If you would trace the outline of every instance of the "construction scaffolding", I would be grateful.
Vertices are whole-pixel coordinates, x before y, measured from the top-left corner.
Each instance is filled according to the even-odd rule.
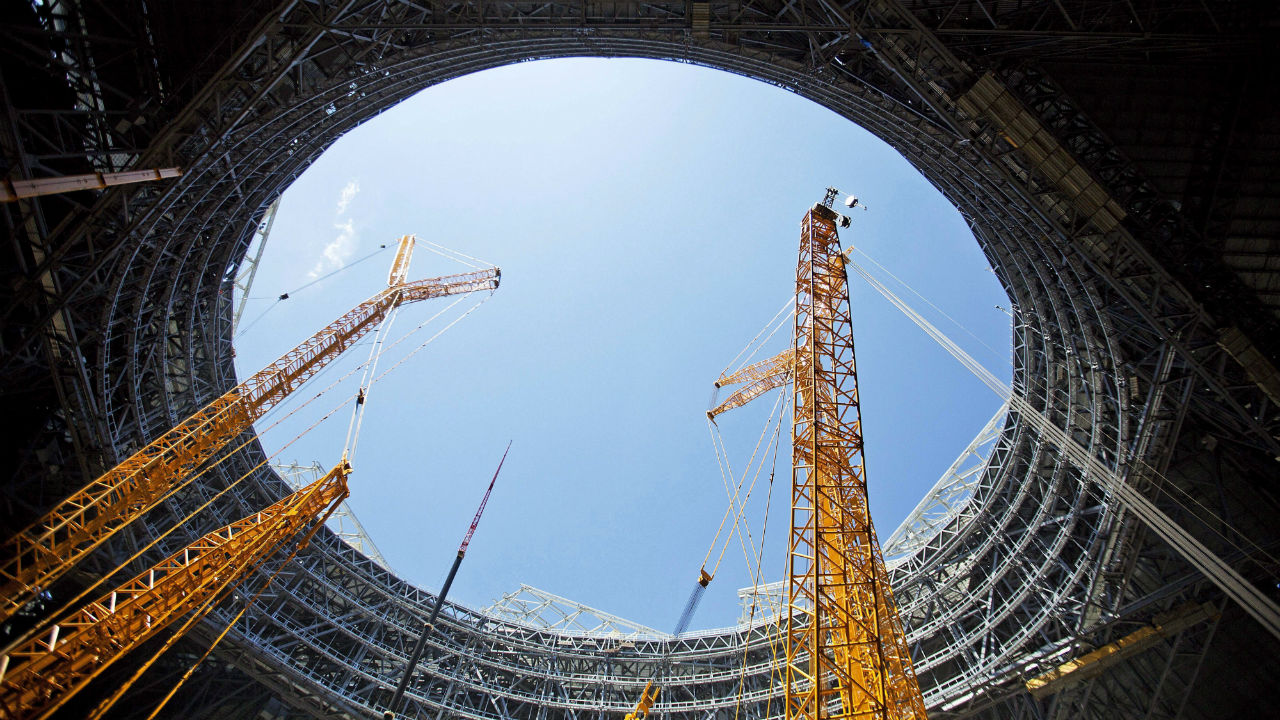
[[[706,65],[786,88],[860,125],[897,150],[957,207],[1011,298],[1014,396],[1240,568],[1257,587],[1274,587],[1272,572],[1257,569],[1250,541],[1273,548],[1279,523],[1257,479],[1273,477],[1278,431],[1274,394],[1277,188],[1267,84],[1275,3],[1101,2],[957,3],[869,0],[849,11],[830,4],[495,2],[423,6],[367,0],[221,13],[218,3],[192,4],[195,22],[175,22],[156,2],[19,2],[4,29],[0,147],[9,179],[183,166],[180,179],[5,202],[13,285],[3,309],[6,353],[0,362],[7,416],[27,420],[9,436],[14,469],[4,490],[18,527],[101,473],[96,458],[126,456],[235,385],[230,284],[266,208],[304,167],[340,136],[419,90],[481,68],[556,56],[643,57]],[[1276,654],[1243,620],[1202,622],[1143,645],[1140,653],[1038,701],[1024,683],[1129,636],[1175,608],[1225,597],[1066,454],[1054,435],[1012,407],[955,516],[940,503],[923,516],[931,526],[888,570],[928,707],[976,718],[1100,718],[1242,713],[1253,699],[1214,689],[1242,679],[1274,706],[1265,671]],[[630,647],[504,621],[448,605],[442,635],[427,652],[431,675],[407,694],[422,717],[564,716],[630,710],[663,657],[676,657],[658,706],[665,719],[694,720],[716,712],[763,719],[779,712],[766,633],[733,628]],[[267,714],[368,715],[408,651],[405,628],[417,627],[434,600],[323,530],[286,579],[272,612],[252,612],[219,652],[270,700]],[[232,520],[280,490],[260,448],[251,444],[207,474],[210,487],[249,477],[216,511]],[[193,500],[179,497],[130,528],[129,541],[146,543],[191,511]],[[1221,500],[1232,523],[1208,522],[1173,501],[1186,495]]]

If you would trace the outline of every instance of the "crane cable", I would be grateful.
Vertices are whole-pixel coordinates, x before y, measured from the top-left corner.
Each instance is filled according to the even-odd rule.
[[[726,366],[721,372],[721,376],[726,376],[749,363],[783,325],[790,316],[794,314],[794,299],[789,297],[779,310]],[[779,318],[790,309],[786,317],[779,322]]]
[[[106,573],[57,610],[46,615],[41,621],[11,642],[7,643],[0,655],[6,654],[13,648],[44,632],[55,622],[117,574],[128,569],[130,565],[163,540],[196,517],[247,479],[311,431],[334,415],[355,397],[350,396],[293,438],[274,453],[266,457],[154,538],[128,558]],[[251,444],[260,436],[256,434],[189,477],[165,496],[167,498],[190,485],[194,481],[232,457],[235,453]],[[311,402],[304,404],[276,422],[273,427],[283,422]]]
[[[387,249],[389,245],[381,244],[378,249],[350,263],[344,265],[322,276],[316,278],[290,291],[285,292],[274,298],[275,301],[258,315],[243,329],[235,328],[234,338],[240,338],[262,319],[282,302],[289,299],[298,293],[370,259]],[[246,298],[250,300],[264,300],[273,298],[263,296]]]
[[[734,520],[710,575],[714,577],[722,561],[728,546],[736,534],[743,549],[748,572],[752,572],[753,565],[746,547],[749,539],[751,547],[755,544],[745,517],[746,506],[763,470],[764,456],[757,465],[756,460],[775,414],[778,418],[771,441],[775,441],[780,433],[781,419],[783,414],[779,412],[784,398],[789,393],[779,393],[740,479],[738,479],[734,488],[730,489],[730,479],[734,474],[718,426],[709,420],[708,427],[715,447],[724,485],[729,501],[729,505],[703,562],[704,569],[713,553],[730,515]],[[754,464],[757,469],[744,497],[741,491]]]
[[[742,546],[749,576],[753,572],[750,554],[747,550],[747,541],[754,549],[754,543],[745,516],[746,506],[763,470],[764,458],[761,457],[754,476],[745,496],[740,501],[742,487],[758,453],[771,421],[778,410],[783,394],[781,393],[762,430],[761,436],[735,489],[731,490],[724,469],[728,461],[727,451],[722,456],[717,447],[717,459],[720,464],[722,477],[730,503],[704,558],[698,580],[693,589],[676,624],[673,636],[678,637],[687,629],[698,606],[710,582],[715,576],[735,532]],[[730,514],[734,515],[734,524],[725,540],[712,571],[708,573],[706,567],[711,555],[714,551]],[[783,414],[779,414],[772,441],[775,447],[774,465],[776,469],[776,446]],[[755,571],[758,576],[760,560],[758,556]],[[770,498],[772,489],[773,471],[770,477]],[[712,430],[713,445],[716,440],[715,430]],[[744,528],[748,540],[743,539]],[[730,467],[729,475],[733,474]],[[766,523],[768,513],[766,508]]]
[[[445,258],[476,269],[482,269],[494,267],[494,265],[456,250],[444,246],[429,240],[418,238],[417,242],[426,246],[428,250],[437,254]]]
[[[314,279],[290,291],[285,292],[274,298],[275,302],[264,310],[242,329],[234,328],[234,337],[238,338],[242,336],[282,302],[291,298],[298,293],[370,259],[380,254],[390,246],[383,244],[378,249],[352,262]],[[419,238],[417,242],[427,246],[427,249],[445,258],[475,269],[483,269],[495,266],[476,258],[433,242]],[[247,300],[265,300],[273,298],[265,296],[248,297]]]
[[[380,322],[371,345],[369,358],[364,364],[364,372],[357,393],[357,398],[348,427],[342,453],[343,461],[353,462],[369,394],[374,381],[370,380],[371,375],[376,372],[378,361],[381,356],[381,348],[385,341],[398,314],[400,306],[396,305]]]
[[[475,311],[492,297],[495,291],[491,290],[480,302],[474,305],[423,342],[386,370],[374,378],[374,382],[380,380],[393,371],[398,368],[455,325]],[[394,343],[388,349],[397,345],[398,341]]]
[[[997,350],[976,334],[949,314],[891,271],[859,247],[851,245],[846,252],[851,251],[857,252],[869,262],[921,300],[931,308],[979,343],[998,357],[1002,355],[1001,351]]]
[[[739,717],[744,699],[746,671],[750,632],[760,600],[759,589],[762,576],[763,561],[776,472],[781,423],[786,414],[785,410],[778,415],[777,422],[773,438],[772,465],[768,485],[768,490],[765,503],[765,512],[761,529],[760,543],[757,551],[756,562],[752,588],[752,600],[749,606],[744,640],[739,683],[734,715],[735,720]],[[771,679],[777,659],[776,644],[772,636],[781,634],[780,625],[777,633],[769,633],[771,651],[770,670]],[[768,699],[764,716],[768,718],[772,695]],[[793,394],[787,402],[788,407],[794,399]]]
[[[332,514],[336,508],[336,504],[329,507],[323,518],[314,524],[305,538],[295,546],[288,556],[278,565],[276,569],[263,583],[252,598],[242,606],[235,616],[227,623],[205,651],[188,669],[148,716],[145,720],[154,720],[172,698],[216,648],[234,626],[247,612],[257,600],[302,548],[306,546],[310,539]],[[196,622],[204,617],[212,608],[213,598],[205,603],[209,606],[200,612],[195,613],[145,665],[114,695],[110,702],[114,703],[132,683],[136,681],[149,666]],[[362,384],[362,388],[368,387],[378,380],[384,377],[434,340],[489,299],[493,295],[492,290],[482,301],[471,308],[465,313],[422,343],[407,356],[369,382],[367,386]],[[352,400],[357,395],[347,397],[341,405],[337,407],[303,433],[308,432],[321,422],[334,414]],[[106,707],[102,707],[88,720],[98,720],[110,707],[109,703]],[[376,365],[377,358],[386,350],[371,355],[370,361],[366,361],[365,365]],[[386,349],[388,350],[404,339],[403,337]],[[420,329],[427,321],[417,327],[410,334]],[[353,374],[356,370],[351,370],[343,379]],[[283,451],[288,445],[278,451],[276,455]],[[351,447],[353,456],[355,446]],[[441,312],[432,317],[438,317]],[[352,432],[349,427],[349,437]],[[295,440],[303,437],[299,435]],[[382,328],[378,331],[381,335]],[[358,436],[358,427],[356,432]]]
[[[171,534],[191,521],[206,509],[254,474],[359,396],[353,393],[279,448],[169,527],[59,608],[12,641],[6,644],[1,654],[42,633],[53,623],[88,597],[111,578],[122,571]],[[161,498],[162,502],[188,487],[198,479],[221,465],[242,450],[316,401],[364,367],[367,361],[354,367],[345,374],[260,431],[255,430],[247,440],[228,450],[174,486]],[[375,381],[386,376],[488,300],[493,294],[492,289],[485,298],[419,345],[401,360],[378,376]],[[391,350],[472,294],[468,292],[383,349],[378,356]],[[271,418],[283,406],[277,405],[262,418]],[[217,415],[205,422],[212,422]]]
[[[857,264],[846,258],[845,267],[850,266],[939,343],[998,395],[1009,403],[1010,409],[1036,427],[1042,439],[1047,439],[1086,476],[1115,496],[1123,510],[1132,512],[1148,527],[1273,635],[1280,638],[1280,606],[1160,509],[1144,494],[1136,489],[1121,472],[1107,466],[1077,440],[1056,425],[1022,396],[998,381],[982,366]],[[1170,482],[1167,477],[1131,449],[1119,460],[1144,469],[1163,483],[1149,483],[1179,508],[1195,515],[1193,505],[1226,528],[1232,529],[1252,550],[1247,549],[1210,523],[1204,522],[1211,532],[1275,580],[1275,557],[1185,490]],[[1104,430],[1098,430],[1103,439],[1120,447],[1127,446]],[[1260,555],[1271,563],[1271,567],[1264,565],[1255,555]],[[1186,497],[1186,502],[1174,495],[1175,490]]]
[[[1015,411],[1032,422],[1039,430],[1051,432],[1056,428],[1037,410],[1013,393],[1009,385],[1001,382],[987,369],[855,261],[846,259],[846,266],[853,269],[877,291],[925,332]],[[1134,457],[1130,460],[1163,481],[1155,489],[1164,493],[1169,500],[1187,512],[1206,515],[1217,523],[1204,523],[1211,532],[1247,558],[1253,553],[1259,554],[1274,565],[1280,565],[1280,560],[1245,535],[1190,493],[1170,482],[1166,476],[1141,458]],[[1083,469],[1091,468],[1090,455],[1074,441],[1063,445],[1062,451]],[[1218,529],[1217,524],[1232,529],[1252,550],[1247,549]],[[1097,431],[1105,441],[1122,446],[1116,437],[1103,428]],[[1047,391],[1047,385],[1042,381],[1033,380],[1033,388]],[[1174,496],[1170,490],[1179,492],[1186,498],[1185,502]],[[1105,475],[1116,475],[1115,471],[1107,469]]]

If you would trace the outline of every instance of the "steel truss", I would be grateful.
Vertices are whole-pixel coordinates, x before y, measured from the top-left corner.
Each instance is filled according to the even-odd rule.
[[[1229,18],[1206,4],[1170,0],[1136,18],[1142,37],[1125,28],[1128,3],[1040,2],[561,2],[410,3],[301,1],[246,13],[215,62],[192,65],[178,84],[144,71],[132,93],[116,91],[98,54],[117,41],[150,69],[145,4],[128,2],[97,35],[48,24],[6,27],[3,49],[6,114],[0,121],[0,142],[10,174],[87,172],[107,164],[184,167],[184,176],[168,184],[117,188],[93,197],[28,199],[5,211],[23,281],[4,304],[6,386],[51,377],[9,495],[37,488],[44,506],[99,464],[124,457],[233,385],[231,289],[264,209],[341,134],[424,88],[461,75],[516,62],[574,56],[655,58],[712,67],[761,80],[815,101],[879,136],[915,165],[963,214],[1014,304],[1014,394],[1074,438],[1252,579],[1261,577],[1243,536],[1267,546],[1275,541],[1274,500],[1258,487],[1260,460],[1277,454],[1277,415],[1264,366],[1247,368],[1219,342],[1228,325],[1270,355],[1271,321],[1217,268],[1218,291],[1191,283],[1177,253],[1197,245],[1198,235],[1035,63],[1084,49],[1117,62],[1136,54],[1229,61],[1253,48],[1258,9],[1242,2]],[[982,468],[941,529],[895,562],[891,577],[931,716],[1031,717],[1097,715],[1122,692],[1157,717],[1196,698],[1165,699],[1170,687],[1194,680],[1195,652],[1211,652],[1212,630],[1198,626],[1062,696],[1036,702],[1021,682],[1185,603],[1220,596],[1013,409]],[[407,693],[406,717],[530,718],[603,716],[628,711],[647,681],[658,678],[664,689],[656,710],[671,718],[770,717],[781,713],[772,624],[629,642],[523,625],[450,604]],[[233,632],[220,654],[297,711],[315,717],[364,717],[382,709],[433,599],[326,532],[288,568]],[[155,533],[265,458],[252,444],[151,517],[141,533]],[[229,522],[288,493],[281,478],[264,469],[209,511],[208,526]],[[15,69],[43,64],[53,43],[59,54],[45,81],[55,110],[43,115]],[[62,0],[67,15],[100,18],[99,5]],[[155,548],[158,556],[193,539],[176,532]],[[153,93],[155,103],[133,108],[139,93]]]

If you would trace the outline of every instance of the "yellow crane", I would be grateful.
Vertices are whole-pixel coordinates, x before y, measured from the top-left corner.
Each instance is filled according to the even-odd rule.
[[[788,720],[819,718],[856,718],[860,720],[925,720],[926,712],[868,507],[861,420],[848,284],[836,228],[849,226],[849,220],[830,209],[837,192],[829,189],[826,198],[808,211],[803,219],[797,266],[793,347],[717,379],[716,388],[739,384],[743,386],[707,414],[710,419],[791,382],[794,389],[792,441],[793,470],[786,601],[785,716]]]
[[[0,556],[0,622],[5,621],[114,534],[174,492],[179,483],[340,354],[377,326],[395,308],[410,303],[498,287],[501,271],[497,268],[410,282],[405,281],[415,237],[402,237],[386,288],[360,304],[239,385],[213,401],[74,494],[4,543]]]
[[[263,510],[206,535],[106,595],[71,613],[39,636],[23,642],[0,658],[0,716],[15,720],[42,719],[51,715],[111,664],[193,610],[211,608],[276,551],[298,538],[303,545],[348,494],[347,481],[351,469],[344,461],[321,478]]]
[[[652,681],[648,681],[645,687],[635,709],[630,713],[626,714],[624,720],[643,720],[647,718],[657,700],[660,691],[660,687],[654,687]]]
[[[849,222],[830,208],[836,192],[829,189],[826,199],[809,210],[803,219],[796,278],[794,349],[793,478],[788,567],[785,718],[925,719],[926,712],[868,508],[860,409],[848,285],[840,252],[837,225]]]

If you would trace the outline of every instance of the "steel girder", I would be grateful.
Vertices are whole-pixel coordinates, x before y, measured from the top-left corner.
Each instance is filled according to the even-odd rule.
[[[862,2],[620,3],[394,3],[354,0],[341,3],[290,2],[260,20],[236,53],[137,147],[140,165],[160,158],[187,171],[175,184],[110,191],[54,228],[21,226],[43,249],[25,273],[55,281],[21,287],[5,310],[34,328],[6,347],[9,366],[40,341],[58,348],[49,361],[79,393],[62,401],[68,414],[91,413],[92,446],[122,457],[233,384],[230,289],[262,211],[340,134],[425,87],[471,72],[520,61],[571,56],[647,57],[705,65],[769,82],[820,103],[883,138],[921,171],[965,216],[1015,305],[1014,382],[1016,394],[1142,489],[1183,479],[1160,479],[1188,422],[1248,448],[1274,449],[1274,413],[1267,397],[1219,347],[1215,321],[1157,260],[1150,240],[1169,226],[1126,190],[1142,183],[1077,111],[1028,72],[996,74],[1030,111],[1125,207],[1131,221],[1106,227],[1080,212],[1077,201],[1010,144],[996,119],[966,111],[956,102],[984,68],[951,50],[983,33],[975,27],[944,30],[931,3]],[[1034,718],[1057,707],[1088,707],[1088,698],[1035,703],[1017,682],[1184,598],[1213,593],[1030,425],[1012,412],[966,504],[947,527],[892,570],[923,690],[934,712]],[[707,717],[736,708],[740,686],[745,717],[773,716],[780,707],[767,625],[614,646],[595,637],[532,629],[452,605],[409,695],[411,717],[585,717],[625,711],[646,681],[658,676],[665,687],[659,709],[677,718]],[[223,655],[298,708],[316,717],[368,715],[380,709],[432,599],[327,534],[301,556],[235,631]],[[252,442],[147,524],[155,533],[263,459]],[[288,492],[276,476],[264,469],[209,511],[208,525],[233,519]],[[38,155],[23,124],[8,124],[15,157]],[[1054,43],[1109,44],[1103,33],[1078,28]],[[1066,31],[1032,23],[1016,28],[1024,40]],[[45,333],[59,316],[80,335]],[[188,540],[179,533],[159,544],[157,554]],[[103,142],[100,134],[81,141],[89,154]],[[1017,3],[1049,13],[1058,3]],[[1128,671],[1145,678],[1155,671],[1135,665]]]

